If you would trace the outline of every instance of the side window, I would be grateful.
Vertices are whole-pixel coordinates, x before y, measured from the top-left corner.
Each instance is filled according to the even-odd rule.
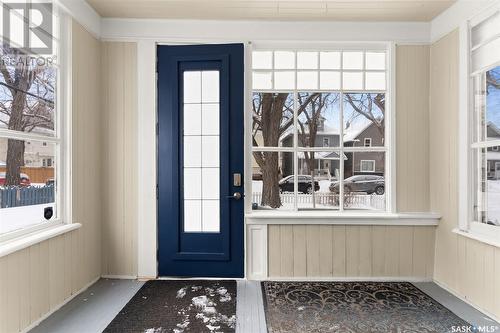
[[[497,32],[500,25],[500,10],[481,22],[471,28],[470,35],[471,40],[470,67],[473,92],[473,107],[471,114],[472,136],[469,143],[469,147],[471,158],[470,165],[473,171],[473,194],[474,201],[470,206],[473,210],[473,221],[470,228],[478,228],[482,230],[487,226],[500,227],[500,157],[499,153],[500,125],[500,53],[491,50],[496,50],[500,44],[500,37]]]
[[[64,222],[62,204],[66,195],[59,175],[64,175],[65,159],[62,155],[63,135],[68,130],[63,123],[65,101],[59,89],[66,84],[61,78],[65,76],[61,67],[63,53],[59,53],[61,41],[65,40],[60,24],[64,21],[63,15],[49,10],[39,11],[37,18],[45,23],[52,22],[52,27],[48,24],[44,25],[45,40],[38,39],[32,44],[34,35],[31,29],[32,10],[9,8],[9,4],[4,2],[4,16],[16,10],[19,25],[0,41],[0,210],[0,241],[7,240]],[[25,31],[32,35],[22,35]],[[52,45],[46,42],[50,38]]]

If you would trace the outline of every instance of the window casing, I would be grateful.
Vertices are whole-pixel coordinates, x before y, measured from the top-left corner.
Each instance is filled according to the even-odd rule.
[[[5,149],[0,149],[0,161],[5,159],[4,168],[7,169],[7,160],[16,156],[21,158],[20,184],[14,185],[12,178],[8,179],[6,170],[0,188],[4,195],[11,190],[10,202],[3,201],[0,210],[0,242],[6,241],[64,223],[71,223],[71,211],[69,166],[71,158],[69,141],[71,120],[69,113],[71,103],[66,95],[71,91],[67,88],[69,82],[68,67],[70,21],[54,5],[52,15],[52,35],[53,43],[52,54],[22,54],[21,56],[34,57],[37,63],[38,75],[28,92],[26,107],[23,111],[22,121],[26,125],[21,128],[13,128],[9,120],[13,112],[5,107],[0,127],[0,144]],[[9,65],[9,59],[15,59],[20,55],[6,52],[2,54],[2,66],[6,71],[15,72],[15,66]],[[24,153],[9,153],[10,145],[14,142],[18,142]],[[2,97],[4,103],[13,96],[8,90],[3,90]],[[43,216],[48,207],[54,212],[50,218]],[[6,83],[5,76],[0,74],[0,81]],[[40,120],[30,122],[27,118]],[[36,107],[35,111],[28,110]]]
[[[379,159],[381,167],[376,171],[374,164],[370,171],[385,177],[385,185],[390,195],[390,148],[386,144],[385,137],[390,138],[390,102],[387,98],[390,85],[390,51],[385,47],[372,50],[369,46],[350,49],[337,48],[312,50],[254,48],[252,56],[252,116],[251,139],[253,143],[252,152],[252,209],[312,210],[317,209],[341,211],[348,210],[391,210],[390,200],[380,195],[378,205],[372,207],[350,204],[362,196],[368,196],[367,191],[351,193],[345,190],[349,177],[361,173],[360,163],[364,156],[368,160]],[[266,176],[262,166],[266,159],[275,161],[275,173],[278,179],[293,178],[293,184],[279,185],[281,202],[273,206],[263,201]],[[279,104],[282,112],[281,124],[288,127],[269,141],[271,130],[265,130],[263,106]],[[316,117],[313,110],[317,105],[307,106],[305,102],[315,97],[321,103],[333,105],[329,113]],[[366,148],[362,131],[374,131],[381,137]],[[381,108],[373,107],[371,120],[366,120],[362,107],[368,105],[367,101],[381,104]],[[319,190],[312,192],[313,181],[319,183]],[[274,126],[274,134],[283,128]],[[306,174],[308,186],[301,180]],[[311,140],[313,128],[316,138]],[[358,111],[354,106],[362,106]]]

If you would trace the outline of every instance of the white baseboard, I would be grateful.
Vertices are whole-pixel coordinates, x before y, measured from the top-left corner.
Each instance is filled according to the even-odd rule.
[[[42,321],[46,319],[61,308],[87,289],[101,278],[99,275],[98,277],[93,280],[82,288],[67,298],[61,303],[38,319],[22,330],[21,329],[20,333],[26,333],[28,332],[35,327],[39,325]]]
[[[488,316],[497,322],[500,323],[500,318],[496,317],[495,315],[481,307],[473,303],[463,295],[462,295],[446,284],[441,282],[434,279],[432,282],[433,282],[454,296],[458,298],[462,301],[479,311]]]
[[[155,276],[139,276],[138,275],[137,280],[143,282],[152,280],[156,280],[158,278]]]
[[[213,280],[217,281],[218,280],[245,280],[245,278],[228,278],[208,277],[158,277],[154,279],[157,280],[187,280],[185,281],[194,280],[206,280],[208,281]]]
[[[138,278],[137,276],[129,275],[103,275],[100,277],[107,279],[117,279],[132,280],[136,280]]]

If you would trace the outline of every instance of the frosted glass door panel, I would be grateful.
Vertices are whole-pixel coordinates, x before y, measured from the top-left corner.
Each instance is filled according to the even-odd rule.
[[[184,71],[183,76],[183,112],[182,116],[183,122],[183,178],[184,232],[220,232],[220,160],[219,156],[220,136],[219,122],[220,118],[220,112],[219,71],[210,70],[208,71]]]

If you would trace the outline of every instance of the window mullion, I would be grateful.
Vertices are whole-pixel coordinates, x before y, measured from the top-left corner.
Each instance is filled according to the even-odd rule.
[[[293,139],[294,145],[294,154],[293,152],[294,160],[294,210],[297,211],[298,209],[298,151],[298,127],[297,129],[298,123],[298,94],[296,89],[293,94],[294,101],[293,105],[294,115],[293,114],[294,120],[294,141]]]
[[[4,138],[21,140],[28,141],[39,141],[53,143],[57,144],[60,143],[61,139],[59,137],[55,136],[48,136],[30,133],[31,132],[23,132],[6,129],[0,129],[0,137]]]
[[[344,181],[344,135],[343,116],[344,118],[343,109],[343,91],[340,94],[340,110],[339,114],[340,132],[339,130],[340,136],[339,141],[340,145],[339,158],[339,168],[340,168],[338,184],[339,184],[339,201],[338,199],[339,205],[339,212],[344,210]],[[341,57],[341,69],[342,67],[342,55]],[[341,87],[342,85],[342,74],[341,76]]]

